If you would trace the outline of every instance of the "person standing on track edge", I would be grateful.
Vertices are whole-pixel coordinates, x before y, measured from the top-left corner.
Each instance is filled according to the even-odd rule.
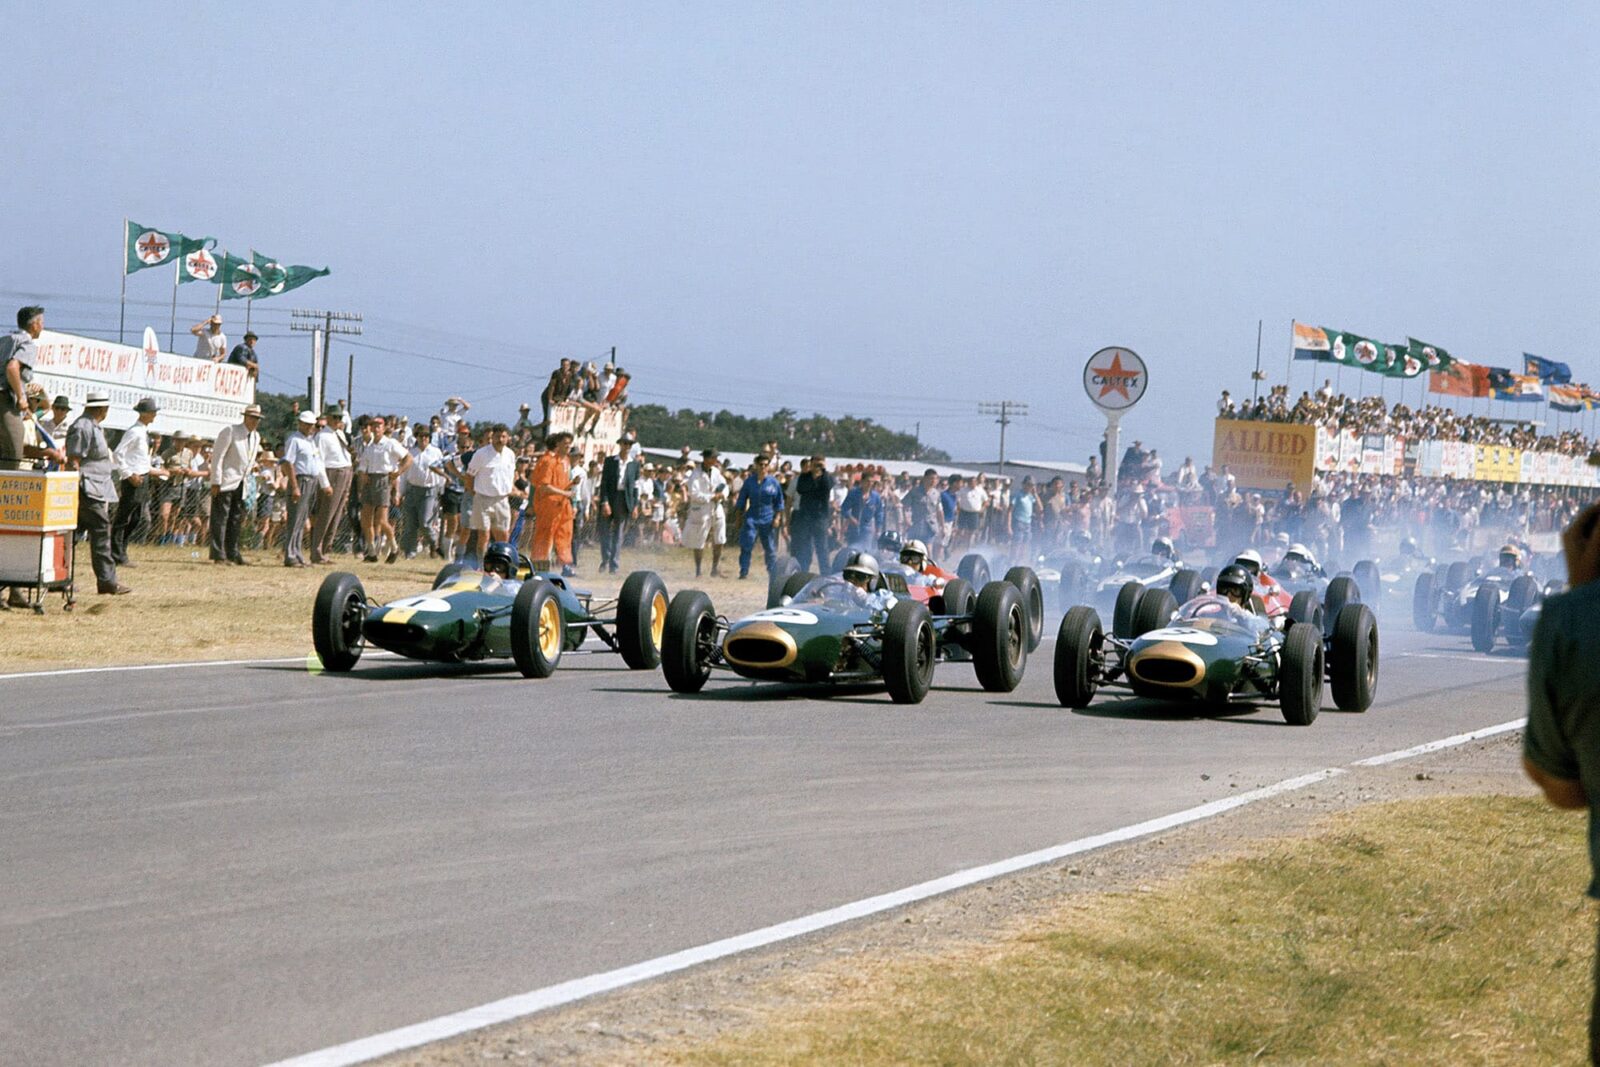
[[[601,570],[618,573],[618,554],[626,526],[637,510],[639,502],[638,482],[640,473],[640,462],[630,455],[635,438],[631,432],[624,434],[620,440],[617,454],[607,457],[603,466],[599,491],[601,526],[600,548],[601,554]]]
[[[154,420],[159,410],[157,402],[151,397],[144,397],[134,405],[138,420],[126,430],[113,453],[115,467],[121,472],[122,484],[112,530],[112,551],[119,567],[137,566],[128,559],[127,544],[143,517],[146,484],[152,467],[148,427]]]
[[[817,453],[804,462],[796,483],[797,504],[793,513],[790,537],[792,555],[799,561],[802,570],[812,571],[811,560],[815,555],[817,573],[826,570],[831,550],[828,541],[828,531],[834,482],[832,475],[827,470],[825,457]]]
[[[1570,591],[1545,599],[1529,650],[1528,691],[1528,721],[1525,729],[1523,765],[1527,774],[1556,808],[1589,810],[1588,836],[1591,867],[1590,898],[1600,898],[1600,823],[1594,805],[1600,797],[1600,503],[1586,508],[1563,533],[1562,541],[1568,567]],[[1600,943],[1598,939],[1589,1033],[1591,1062],[1600,1062]]]
[[[307,409],[297,415],[298,428],[286,438],[280,461],[286,475],[291,498],[288,523],[284,536],[284,567],[307,567],[302,549],[307,527],[318,492],[330,496],[332,491],[324,470],[320,451],[308,436],[316,424],[316,415]]]
[[[123,595],[133,591],[119,582],[111,548],[111,525],[110,506],[118,500],[112,477],[112,454],[101,425],[109,413],[110,395],[101,391],[91,391],[86,398],[84,412],[68,430],[66,449],[69,468],[80,473],[78,530],[86,534],[90,545],[98,593],[104,595]]]
[[[568,450],[573,438],[571,433],[561,432],[550,435],[545,442],[545,450],[539,457],[532,474],[531,485],[534,526],[531,553],[535,570],[550,572],[559,561],[564,576],[572,576],[573,505],[577,494],[571,484],[571,468]]]
[[[246,565],[239,542],[245,507],[243,497],[246,477],[256,466],[260,450],[259,427],[262,409],[254,403],[243,408],[241,423],[224,427],[219,433],[214,446],[209,482],[213,503],[210,533],[210,558],[212,562]]]
[[[756,540],[761,540],[766,567],[770,573],[776,550],[776,532],[780,525],[784,506],[784,491],[777,479],[768,473],[769,461],[767,455],[759,454],[754,459],[750,476],[745,479],[739,494],[737,505],[744,515],[740,537],[739,579],[747,579]]]

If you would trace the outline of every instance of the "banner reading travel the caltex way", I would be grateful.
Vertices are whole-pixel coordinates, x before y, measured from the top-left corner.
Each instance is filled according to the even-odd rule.
[[[1282,490],[1288,482],[1308,491],[1314,482],[1316,450],[1316,427],[1312,425],[1239,420],[1216,420],[1215,427],[1213,466],[1227,466],[1240,487]]]
[[[212,439],[221,428],[239,422],[244,405],[254,402],[255,386],[243,367],[187,357],[158,350],[151,331],[147,331],[145,348],[46,330],[38,337],[35,377],[52,397],[63,393],[71,399],[73,415],[80,414],[88,392],[99,389],[109,392],[112,404],[105,425],[109,429],[125,429],[137,419],[132,406],[143,396],[155,397],[161,409],[154,427],[168,434],[178,430]]]

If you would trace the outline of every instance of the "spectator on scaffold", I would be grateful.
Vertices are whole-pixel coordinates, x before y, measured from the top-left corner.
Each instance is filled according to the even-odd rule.
[[[340,517],[345,514],[353,477],[353,464],[349,438],[344,425],[345,411],[337,405],[327,407],[323,423],[312,437],[321,454],[325,473],[332,491],[326,495],[319,495],[314,516],[312,537],[310,547],[311,563],[319,565],[331,564],[331,555]]]
[[[119,581],[111,547],[111,525],[110,506],[118,500],[112,476],[112,453],[101,426],[109,412],[110,396],[102,391],[91,391],[86,398],[84,413],[72,424],[67,436],[66,452],[69,468],[80,473],[78,530],[86,535],[90,545],[98,593],[104,595],[123,595],[133,591]]]
[[[420,422],[413,427],[414,444],[409,451],[410,461],[400,479],[403,490],[400,543],[406,559],[414,559],[419,549],[419,540],[426,542],[430,555],[441,557],[442,553],[434,537],[433,528],[440,494],[444,484],[444,458],[437,446],[432,443],[430,425]]]
[[[711,447],[702,451],[701,462],[687,475],[684,486],[688,505],[683,531],[683,544],[693,551],[696,577],[701,576],[704,551],[709,543],[712,553],[711,576],[720,576],[720,557],[726,538],[726,506],[728,498],[727,481],[718,464],[718,452]]]
[[[311,410],[301,410],[297,417],[297,429],[286,438],[279,462],[286,475],[290,497],[289,516],[284,538],[284,566],[289,567],[307,567],[303,552],[306,529],[317,495],[331,496],[332,491],[324,470],[320,450],[310,438],[318,419]]]
[[[509,446],[510,430],[504,423],[498,423],[490,429],[488,441],[474,452],[465,472],[464,481],[472,500],[471,528],[474,532],[474,542],[468,547],[469,558],[480,559],[490,543],[509,540],[512,519],[510,497],[515,488],[517,463],[516,454]]]
[[[190,327],[190,331],[197,339],[193,357],[220,363],[229,353],[226,334],[222,331],[223,320],[220,314],[215,314]]]
[[[27,405],[26,388],[33,376],[33,369],[37,356],[36,340],[42,331],[44,308],[37,306],[24,306],[16,314],[17,330],[0,339],[0,421],[0,470],[25,470],[23,415]]]
[[[404,443],[387,434],[387,419],[383,416],[375,416],[370,423],[368,440],[361,446],[357,462],[362,529],[366,547],[365,562],[377,562],[380,535],[388,541],[387,563],[394,563],[399,556],[399,548],[390,516],[398,478],[412,462]]]
[[[151,468],[151,455],[148,429],[159,411],[159,404],[152,397],[143,397],[134,405],[137,419],[123,434],[113,454],[114,465],[121,478],[118,506],[112,528],[112,555],[119,567],[134,567],[127,554],[127,545],[144,511],[145,487]]]
[[[824,456],[819,453],[802,462],[802,470],[795,480],[795,501],[790,530],[791,554],[799,561],[802,570],[811,571],[813,556],[816,562],[815,572],[826,571],[832,550],[828,533],[831,517],[834,480]]]
[[[246,484],[255,469],[260,452],[260,436],[258,430],[261,419],[261,408],[254,403],[243,408],[241,423],[223,427],[215,441],[209,479],[213,505],[210,532],[210,561],[214,564],[248,565],[240,547],[240,535],[246,511]]]
[[[471,407],[470,403],[458,395],[447,398],[439,414],[440,426],[445,434],[452,437],[456,434],[458,426],[467,418],[465,414]]]
[[[641,474],[641,463],[632,453],[635,438],[631,432],[623,435],[619,442],[617,454],[607,457],[602,470],[599,492],[601,569],[616,573],[619,567],[618,556],[624,532],[639,508],[638,482]]]
[[[761,543],[765,564],[770,573],[776,551],[776,533],[781,524],[784,504],[784,491],[777,479],[768,472],[770,461],[766,455],[758,453],[753,462],[750,473],[740,490],[737,506],[744,516],[740,539],[739,579],[747,579],[754,547],[758,539]]]
[[[572,433],[560,432],[546,437],[544,448],[533,469],[530,482],[534,524],[530,554],[535,570],[550,571],[558,561],[565,576],[573,575],[572,537],[574,504],[577,492],[573,487],[569,451],[573,438]]]
[[[246,331],[241,344],[235,346],[229,353],[228,362],[233,365],[241,366],[246,370],[248,377],[255,379],[259,377],[259,359],[254,346],[259,337],[252,331]]]

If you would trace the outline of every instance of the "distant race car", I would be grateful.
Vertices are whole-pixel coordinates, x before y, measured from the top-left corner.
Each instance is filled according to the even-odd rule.
[[[1469,630],[1474,650],[1485,653],[1492,651],[1504,628],[1508,640],[1520,640],[1522,615],[1543,601],[1547,588],[1526,566],[1519,547],[1508,544],[1502,548],[1495,567],[1483,570],[1477,561],[1453,562],[1443,571],[1424,571],[1418,574],[1413,590],[1413,621],[1417,629],[1431,633],[1441,621],[1449,628]]]
[[[662,669],[669,687],[681,694],[698,693],[715,670],[725,670],[753,680],[810,683],[861,683],[883,681],[895,703],[919,703],[926,695],[938,660],[969,659],[984,690],[1012,691],[1022,679],[1028,654],[1042,638],[1042,615],[1032,614],[1019,588],[1010,581],[990,581],[974,597],[959,578],[925,603],[912,595],[904,574],[884,569],[870,593],[837,576],[809,577],[777,606],[734,620],[718,615],[708,594],[690,589],[675,595],[668,610],[662,644]],[[948,602],[961,590],[960,603]],[[1039,588],[1030,571],[1034,594]]]
[[[632,669],[647,670],[657,667],[668,605],[666,584],[652,571],[630,573],[615,600],[596,602],[589,592],[572,588],[559,573],[536,573],[525,556],[518,556],[513,577],[448,564],[439,572],[430,591],[381,604],[370,601],[357,575],[341,572],[329,573],[318,590],[313,609],[312,632],[314,648],[326,670],[340,672],[352,670],[369,644],[411,659],[450,663],[510,658],[526,678],[545,678],[555,671],[564,652],[576,650],[591,631]]]
[[[1113,621],[1113,633],[1120,636],[1130,636],[1134,607],[1145,590],[1153,588],[1167,589],[1178,603],[1185,603],[1207,588],[1205,579],[1199,571],[1186,566],[1173,549],[1170,541],[1162,537],[1155,542],[1151,553],[1126,561],[1119,561],[1094,585],[1087,600],[1089,606],[1110,611]]]
[[[1384,602],[1409,595],[1420,573],[1436,570],[1437,564],[1435,560],[1422,554],[1415,540],[1408,537],[1401,542],[1398,550],[1393,556],[1365,559],[1357,562],[1350,572],[1366,602],[1377,612],[1381,612]]]
[[[1343,710],[1364,711],[1370,707],[1376,691],[1379,657],[1378,630],[1370,609],[1357,601],[1344,604],[1328,636],[1310,621],[1276,623],[1216,595],[1204,594],[1178,608],[1168,590],[1149,590],[1135,608],[1135,632],[1126,638],[1105,633],[1098,614],[1087,605],[1070,608],[1059,627],[1054,660],[1054,679],[1057,698],[1063,706],[1087,708],[1099,689],[1111,686],[1131,689],[1136,695],[1166,701],[1187,701],[1213,705],[1276,700],[1286,721],[1308,726],[1321,708],[1324,680],[1330,683],[1335,704]]]

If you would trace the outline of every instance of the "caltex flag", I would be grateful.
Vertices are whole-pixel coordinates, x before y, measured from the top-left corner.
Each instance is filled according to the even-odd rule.
[[[1430,372],[1428,391],[1436,394],[1465,397],[1486,397],[1490,395],[1488,367],[1454,359],[1448,363]]]
[[[1388,346],[1366,338],[1346,333],[1330,333],[1332,361],[1384,374],[1389,371],[1391,355]]]
[[[1417,378],[1427,368],[1420,358],[1411,352],[1409,345],[1387,345],[1390,363],[1384,372],[1387,376],[1405,379]]]
[[[225,254],[219,258],[219,267],[216,279],[221,285],[221,299],[250,299],[260,295],[262,278],[260,269],[251,262],[235,256]]]
[[[179,283],[197,282],[216,284],[221,267],[219,256],[207,249],[201,248],[188,253],[182,258],[179,271]]]
[[[1293,325],[1293,358],[1297,360],[1331,361],[1331,345],[1327,331],[1322,328],[1300,323],[1296,321]]]
[[[1536,377],[1541,383],[1567,384],[1571,383],[1571,373],[1569,365],[1526,353],[1524,374]]]
[[[1408,352],[1423,364],[1425,368],[1431,371],[1436,371],[1447,367],[1454,363],[1455,359],[1443,348],[1420,341],[1415,338],[1408,338]]]
[[[143,226],[130,221],[126,227],[126,272],[131,273],[135,271],[169,264],[191,252],[204,249],[216,242],[212,237],[190,238],[181,233],[161,231]]]
[[[286,292],[330,273],[328,268],[317,269],[301,265],[285,266],[256,252],[253,256],[254,265],[261,273],[261,286],[254,299],[263,299]]]

